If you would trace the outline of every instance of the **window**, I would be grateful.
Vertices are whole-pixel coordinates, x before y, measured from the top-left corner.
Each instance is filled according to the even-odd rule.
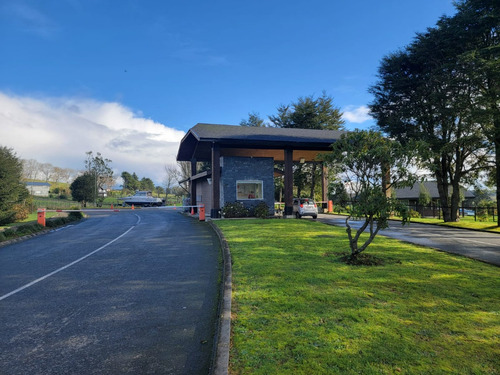
[[[247,180],[249,181],[236,181],[237,195],[237,200],[259,199],[262,200],[263,198],[263,181]]]

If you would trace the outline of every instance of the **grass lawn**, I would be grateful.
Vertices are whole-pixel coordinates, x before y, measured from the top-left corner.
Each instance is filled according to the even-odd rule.
[[[459,228],[467,228],[480,230],[500,233],[500,227],[497,226],[495,222],[493,222],[491,218],[487,221],[475,221],[474,217],[468,216],[460,217],[460,222],[451,222],[445,223],[442,219],[430,218],[412,218],[411,221],[414,222],[434,224]]]
[[[222,220],[216,222],[228,241],[233,259],[233,311],[230,374],[500,374],[500,268],[476,261],[400,242],[379,236],[366,252],[386,260],[382,266],[349,266],[339,261],[337,253],[349,249],[344,228],[338,228],[307,220]]]

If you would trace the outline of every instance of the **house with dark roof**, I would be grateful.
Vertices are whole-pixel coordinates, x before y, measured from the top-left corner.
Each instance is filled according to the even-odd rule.
[[[326,170],[320,158],[321,154],[331,150],[331,144],[341,137],[344,131],[253,127],[199,123],[189,130],[181,141],[176,160],[191,162],[190,193],[192,205],[204,204],[207,212],[212,217],[220,217],[220,210],[228,202],[240,202],[250,208],[264,201],[270,209],[270,214],[274,213],[274,162],[284,162],[284,186],[285,216],[291,215],[293,210],[293,163],[318,162],[323,166],[322,190],[324,202],[327,195]],[[209,162],[212,168],[208,171],[197,172],[197,162]]]
[[[425,181],[423,182],[417,182],[411,187],[400,188],[394,190],[396,198],[407,203],[409,207],[415,209],[418,207],[423,214],[432,215],[421,207],[419,203],[420,194],[423,192],[427,192],[431,200],[430,206],[434,207],[438,207],[440,206],[438,189],[436,181]],[[472,201],[475,197],[474,193],[462,187],[461,191],[463,199],[462,205],[468,206],[467,202]],[[449,192],[451,196],[452,188],[453,187],[449,186]]]
[[[50,185],[51,187],[50,183],[44,182],[26,182],[25,184],[31,195],[36,196],[44,197],[48,197],[49,195]]]

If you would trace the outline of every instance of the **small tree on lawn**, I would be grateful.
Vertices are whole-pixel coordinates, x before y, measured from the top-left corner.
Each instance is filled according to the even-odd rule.
[[[86,203],[93,200],[94,196],[95,186],[95,176],[88,172],[76,178],[70,186],[73,201],[81,202],[84,207],[86,207]]]
[[[352,210],[346,220],[347,231],[351,251],[349,261],[355,261],[358,257],[371,243],[380,230],[388,227],[388,219],[392,213],[397,213],[403,218],[402,223],[406,224],[409,220],[409,208],[390,195],[391,189],[406,186],[411,186],[415,180],[415,176],[410,171],[409,167],[414,159],[415,148],[405,147],[398,142],[384,138],[379,132],[358,130],[344,135],[332,145],[333,151],[327,157],[328,161],[333,162],[344,182],[350,187],[353,198]],[[358,230],[354,230],[348,221],[352,218],[365,220]],[[359,243],[362,233],[369,228],[369,238],[363,237],[364,243]]]

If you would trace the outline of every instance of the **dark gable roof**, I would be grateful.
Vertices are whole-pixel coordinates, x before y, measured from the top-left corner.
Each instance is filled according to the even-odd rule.
[[[395,189],[396,197],[399,199],[418,199],[420,195],[420,184],[423,184],[428,191],[432,199],[438,199],[439,195],[437,187],[437,181],[425,181],[423,182],[416,182],[412,187],[408,187],[397,189]],[[474,193],[470,191],[463,188],[464,196],[466,199],[475,197]],[[451,193],[451,185],[449,188]]]
[[[178,151],[177,160],[191,160],[192,154],[201,143],[209,144],[216,142],[224,146],[234,147],[265,148],[283,148],[288,146],[297,149],[328,150],[333,142],[341,137],[346,131],[278,128],[270,127],[253,127],[229,125],[199,123],[189,130],[182,140]]]
[[[49,186],[50,188],[51,184],[50,183],[44,182],[25,182],[25,185],[28,186]]]

